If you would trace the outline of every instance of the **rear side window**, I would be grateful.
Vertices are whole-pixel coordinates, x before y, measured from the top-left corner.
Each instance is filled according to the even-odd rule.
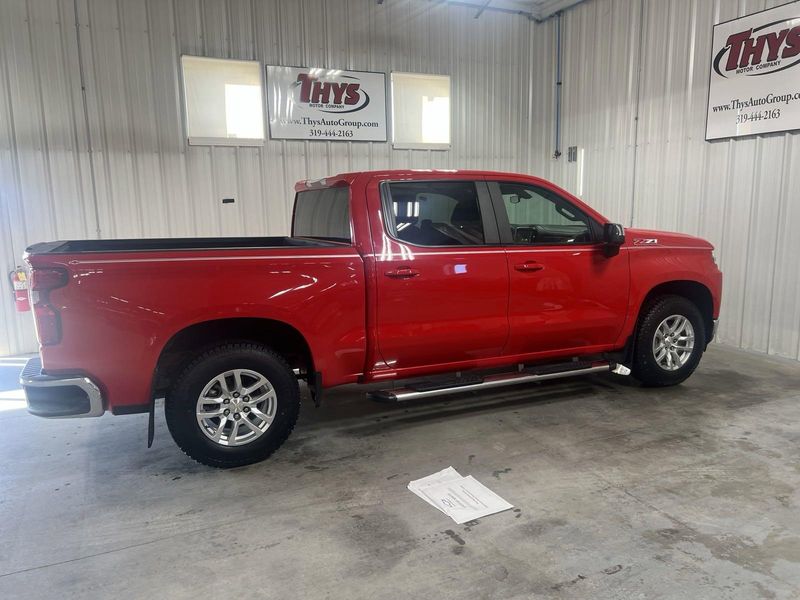
[[[304,191],[296,193],[293,226],[293,236],[321,238],[328,240],[350,242],[351,238],[349,202],[349,187],[336,187]]]
[[[477,245],[483,245],[485,241],[482,219],[477,191],[474,182],[406,182],[388,183],[385,187],[388,214],[387,223],[390,233],[399,240],[422,246]]]

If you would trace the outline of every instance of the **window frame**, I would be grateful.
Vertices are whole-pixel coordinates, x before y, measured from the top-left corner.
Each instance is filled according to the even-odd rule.
[[[420,150],[449,151],[452,147],[453,124],[452,77],[448,74],[411,72],[407,71],[391,71],[389,74],[389,90],[390,88],[389,109],[391,112],[391,138],[392,148],[398,150]],[[448,96],[449,106],[448,110],[449,126],[449,143],[403,142],[395,142],[396,125],[395,104],[395,75],[406,76],[437,77],[446,77],[448,80]]]
[[[184,139],[188,146],[212,146],[235,147],[262,147],[266,144],[268,133],[268,115],[265,107],[266,101],[265,76],[263,63],[259,60],[204,56],[185,53],[179,56],[179,69],[181,109],[183,114]],[[189,58],[216,61],[254,63],[258,64],[259,85],[261,96],[260,106],[262,111],[262,138],[209,137],[189,136],[189,109],[186,91],[186,82],[184,64],[184,58]]]
[[[594,247],[602,245],[603,236],[602,232],[603,228],[593,217],[556,191],[535,183],[509,180],[493,180],[487,182],[497,222],[498,232],[503,245],[518,247],[557,247],[561,248],[576,247]],[[589,231],[592,239],[588,242],[573,243],[567,242],[562,243],[548,242],[537,243],[533,242],[518,242],[513,239],[512,230],[504,200],[500,188],[500,184],[516,185],[530,188],[541,194],[545,199],[550,200],[549,196],[553,196],[568,205],[572,211],[586,219],[589,226]]]
[[[467,178],[460,178],[450,179],[444,178],[442,179],[406,179],[384,180],[380,182],[379,187],[384,231],[389,238],[398,243],[422,249],[432,248],[437,249],[480,249],[489,246],[500,246],[502,243],[496,218],[496,212],[486,181]],[[468,183],[474,185],[478,198],[478,207],[481,214],[481,221],[483,228],[484,244],[458,245],[422,245],[400,239],[396,234],[396,225],[389,186],[393,184],[408,184],[410,183],[422,184],[443,183]]]

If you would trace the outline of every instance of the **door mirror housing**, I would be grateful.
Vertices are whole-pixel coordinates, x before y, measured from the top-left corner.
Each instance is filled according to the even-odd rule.
[[[604,224],[603,239],[605,246],[605,255],[611,257],[619,253],[619,248],[625,241],[625,234],[623,226],[621,224],[613,223],[608,223]]]

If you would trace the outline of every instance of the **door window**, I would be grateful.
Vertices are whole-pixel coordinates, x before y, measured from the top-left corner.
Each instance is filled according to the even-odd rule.
[[[384,187],[387,203],[387,224],[390,234],[402,241],[421,246],[480,245],[485,244],[485,237],[478,193],[474,183],[457,181],[433,182],[420,181],[388,183]]]
[[[584,244],[593,242],[591,222],[589,218],[570,203],[551,191],[531,185],[511,183],[498,183],[511,230],[511,238],[515,244],[531,245],[546,244]]]

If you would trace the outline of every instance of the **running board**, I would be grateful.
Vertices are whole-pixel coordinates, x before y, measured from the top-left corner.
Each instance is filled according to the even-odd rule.
[[[379,390],[369,393],[371,399],[380,402],[401,402],[410,400],[426,398],[467,391],[481,390],[532,382],[570,377],[610,371],[614,365],[607,362],[596,362],[588,366],[566,370],[537,372],[525,371],[492,375],[487,376],[477,381],[470,381],[445,387],[439,387],[423,388],[419,386]]]

